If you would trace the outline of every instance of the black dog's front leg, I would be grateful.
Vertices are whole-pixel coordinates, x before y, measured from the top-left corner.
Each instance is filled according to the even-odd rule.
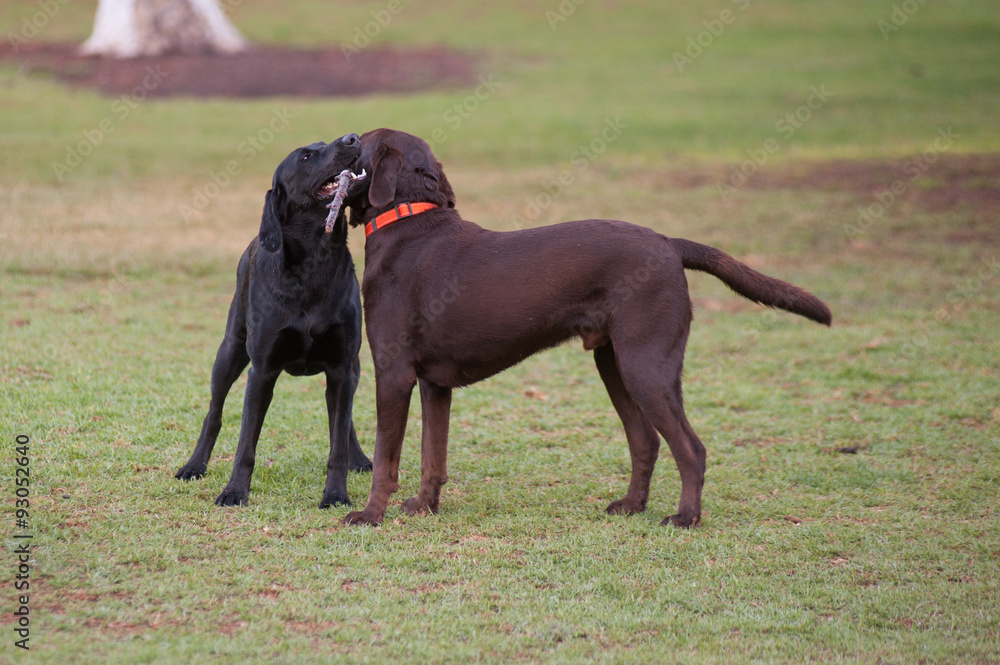
[[[245,340],[231,335],[228,330],[225,338],[220,346],[212,369],[211,380],[211,399],[209,409],[204,421],[196,446],[188,462],[177,471],[175,478],[186,480],[201,478],[206,472],[208,463],[221,427],[222,411],[229,391],[249,362]]]
[[[223,492],[216,498],[215,503],[221,506],[246,505],[249,497],[250,483],[255,461],[255,450],[264,418],[271,401],[279,372],[262,372],[251,366],[246,389],[240,436],[231,477]]]
[[[319,505],[321,509],[343,504],[350,506],[351,502],[347,493],[346,478],[349,458],[354,456],[352,447],[357,447],[357,452],[367,461],[357,442],[352,419],[353,396],[356,384],[352,373],[348,374],[327,371],[326,376],[327,382],[326,395],[330,432],[330,453],[328,459],[326,481],[323,496]]]

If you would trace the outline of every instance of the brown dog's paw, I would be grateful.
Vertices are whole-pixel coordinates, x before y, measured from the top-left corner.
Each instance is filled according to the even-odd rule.
[[[426,515],[429,511],[426,503],[421,501],[416,497],[412,497],[403,501],[401,506],[404,513],[409,516],[422,515]]]
[[[682,528],[691,528],[697,526],[700,522],[700,515],[693,515],[689,516],[678,513],[666,517],[661,523],[662,526],[672,525]]]
[[[410,516],[423,515],[430,513],[438,513],[438,506],[436,503],[432,505],[419,497],[412,497],[403,501],[402,506],[404,513]]]
[[[353,511],[349,513],[343,518],[342,523],[347,525],[376,526],[380,526],[382,521],[381,516],[375,517],[366,514],[366,511],[362,510],[363,511]]]
[[[624,498],[613,502],[606,507],[606,513],[613,515],[630,515],[640,513],[646,511],[646,504]]]

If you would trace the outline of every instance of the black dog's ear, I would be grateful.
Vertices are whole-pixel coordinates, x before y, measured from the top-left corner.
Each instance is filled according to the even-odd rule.
[[[276,253],[281,250],[283,237],[282,228],[282,219],[280,213],[284,208],[284,192],[279,185],[274,189],[270,190],[266,193],[259,233],[259,246],[269,252]]]
[[[369,202],[373,207],[378,208],[384,207],[394,200],[396,192],[396,184],[397,178],[403,167],[404,157],[402,152],[384,143],[378,148],[371,161],[372,172],[369,193]]]
[[[439,176],[438,183],[438,190],[445,195],[447,203],[446,208],[455,208],[456,202],[455,195],[446,176],[445,176],[442,164],[438,160],[436,163]]]

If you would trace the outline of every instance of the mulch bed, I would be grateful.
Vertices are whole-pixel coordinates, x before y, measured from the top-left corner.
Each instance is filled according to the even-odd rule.
[[[177,96],[247,98],[274,96],[322,97],[363,95],[378,92],[405,92],[464,85],[476,80],[477,58],[473,55],[440,47],[412,48],[369,48],[346,54],[339,49],[303,50],[257,45],[244,53],[235,55],[173,55],[120,59],[79,56],[78,44],[31,42],[16,49],[9,43],[0,45],[0,64],[13,64],[28,73],[44,72],[70,85],[95,89],[109,96],[129,94],[151,97]]]

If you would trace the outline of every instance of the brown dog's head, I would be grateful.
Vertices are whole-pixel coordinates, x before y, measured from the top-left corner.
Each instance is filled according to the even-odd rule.
[[[365,133],[361,138],[361,155],[352,170],[358,174],[364,169],[369,175],[352,186],[346,201],[351,210],[351,225],[357,226],[401,203],[431,202],[443,208],[455,208],[455,196],[440,164],[425,141],[413,135],[400,131],[382,128]]]

